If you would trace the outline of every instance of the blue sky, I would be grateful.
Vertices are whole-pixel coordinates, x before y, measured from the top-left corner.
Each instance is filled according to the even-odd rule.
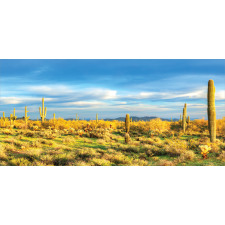
[[[47,118],[51,118],[53,113],[56,113],[56,117],[69,118],[74,118],[77,112],[81,119],[95,118],[95,114],[98,113],[100,118],[115,118],[130,113],[131,116],[156,116],[166,118],[179,118],[185,101],[188,106],[187,111],[191,118],[198,118],[207,117],[207,84],[209,79],[214,79],[216,88],[216,96],[217,118],[222,118],[225,114],[225,60],[119,60],[50,60],[46,59],[40,60],[13,60],[0,60],[0,113],[6,112],[7,117],[12,111],[15,106],[17,116],[24,116],[24,106],[28,106],[29,114],[33,119],[40,115],[37,107],[41,106],[41,98],[45,96],[45,105],[48,109]]]

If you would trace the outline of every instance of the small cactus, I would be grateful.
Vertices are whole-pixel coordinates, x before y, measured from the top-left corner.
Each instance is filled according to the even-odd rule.
[[[42,124],[45,120],[46,115],[47,111],[47,109],[48,108],[44,107],[44,98],[42,98],[42,107],[43,108],[39,107],[40,116],[42,121]]]
[[[25,117],[24,118],[26,127],[27,129],[28,121],[30,117],[27,116],[27,113],[30,111],[27,111],[27,106],[25,106]]]
[[[53,120],[54,126],[56,121],[55,117],[55,113],[53,113]]]
[[[188,125],[190,122],[190,116],[188,116],[187,121]]]
[[[215,89],[214,82],[213,80],[209,80],[208,83],[208,116],[208,127],[210,135],[210,140],[212,143],[216,141],[216,117],[215,100]]]
[[[10,114],[10,124],[13,128],[15,120],[17,119],[17,116],[15,116],[15,107],[14,110],[13,114]]]

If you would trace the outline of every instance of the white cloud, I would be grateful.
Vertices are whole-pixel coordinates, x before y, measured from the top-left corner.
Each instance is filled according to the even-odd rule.
[[[216,92],[215,95],[216,100],[225,100],[225,91],[223,90]]]
[[[40,94],[53,96],[57,95],[57,96],[61,95],[65,95],[70,94],[74,92],[70,87],[63,85],[41,85],[37,86],[31,86],[27,87],[27,90],[31,92],[39,93]]]
[[[14,104],[28,103],[33,102],[40,102],[41,104],[41,98],[26,97],[22,97],[23,96],[19,97],[0,97],[0,99],[1,105]],[[46,101],[48,102],[53,100],[53,98],[45,98],[45,102]]]
[[[93,107],[105,105],[105,103],[97,101],[77,101],[75,102],[70,102],[60,104],[62,105],[67,106],[71,106],[75,105],[73,106],[89,107]]]

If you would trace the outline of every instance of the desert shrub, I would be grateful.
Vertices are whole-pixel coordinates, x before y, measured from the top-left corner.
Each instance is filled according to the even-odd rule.
[[[186,141],[178,140],[171,140],[173,141],[169,140],[167,145],[165,145],[165,149],[166,153],[167,153],[171,156],[179,156],[187,150],[188,146]]]
[[[119,145],[121,146],[117,149],[122,151],[131,152],[138,153],[140,150],[141,149],[137,146],[132,144],[129,144],[125,145]]]
[[[59,154],[61,155],[56,155],[53,160],[53,164],[56,166],[65,166],[69,165],[70,160],[71,160],[68,156],[68,154]]]
[[[24,158],[13,158],[15,159],[11,159],[9,162],[10,165],[15,166],[31,166],[32,165],[30,161],[28,159]]]
[[[93,157],[97,157],[101,155],[101,154],[92,149],[84,148],[80,150],[76,153],[76,157],[80,158],[82,160],[89,160],[95,158]]]
[[[37,148],[41,148],[42,146],[41,141],[39,140],[34,140],[36,141],[32,141],[30,145],[32,147]]]
[[[182,153],[181,154],[178,158],[177,161],[180,162],[193,161],[196,157],[196,155],[193,151],[189,150],[190,151],[186,151]]]
[[[0,146],[0,160],[6,160],[7,158],[6,151],[5,153],[5,149],[1,144]]]
[[[12,144],[6,144],[4,147],[6,151],[9,151],[13,152],[17,151],[16,147],[15,147],[14,143],[10,143]]]
[[[6,129],[2,130],[2,133],[8,135],[13,135],[14,134],[14,130]]]
[[[101,159],[95,158],[91,160],[91,163],[95,166],[110,166],[111,164],[111,162],[105,159]]]
[[[75,141],[73,137],[68,137],[70,136],[63,138],[62,142],[65,144],[73,144]]]
[[[225,161],[225,151],[222,151],[219,156],[219,159],[223,161]]]
[[[156,164],[159,166],[175,166],[175,163],[171,161],[164,159],[163,159],[159,160],[160,161]]]

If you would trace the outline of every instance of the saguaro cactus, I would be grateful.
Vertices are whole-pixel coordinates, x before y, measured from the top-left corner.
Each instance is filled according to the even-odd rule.
[[[16,120],[17,116],[15,116],[15,107],[14,110],[13,114],[10,114],[10,125],[13,126],[14,126],[14,121]]]
[[[215,142],[216,140],[216,117],[215,100],[215,89],[214,82],[213,80],[209,80],[208,83],[208,127],[210,135],[210,140],[211,142]]]
[[[56,120],[55,117],[55,113],[53,113],[53,124],[55,125]]]
[[[130,139],[129,133],[130,129],[130,118],[129,114],[126,114],[125,123],[125,128],[126,132],[125,137],[125,143],[129,143]]]
[[[5,117],[5,112],[3,112],[3,117],[1,117],[2,123],[3,121],[3,125],[5,128],[6,122],[6,121],[9,119]]]
[[[26,127],[27,129],[28,121],[30,117],[27,116],[27,113],[30,111],[27,111],[27,106],[25,106],[25,114],[24,118]]]
[[[129,133],[130,129],[130,118],[129,114],[126,114],[125,125],[126,133]]]
[[[98,112],[96,115],[96,123],[98,123]]]
[[[190,121],[190,116],[188,116],[187,122],[189,125]]]
[[[42,124],[45,120],[46,115],[47,111],[47,110],[46,106],[44,109],[44,98],[42,98],[42,107],[43,108],[39,107],[40,115],[42,122]]]
[[[187,111],[187,105],[185,102],[183,110],[183,118],[182,123],[183,131],[185,134],[186,129],[186,125]]]

